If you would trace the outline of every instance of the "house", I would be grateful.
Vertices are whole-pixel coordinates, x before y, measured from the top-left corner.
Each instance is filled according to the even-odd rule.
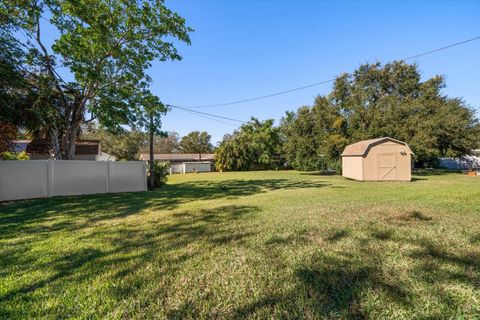
[[[210,172],[214,170],[214,154],[183,154],[180,153],[176,154],[154,154],[154,159],[163,162],[170,162],[170,173],[179,173],[202,172]],[[142,153],[139,159],[145,161],[150,161],[150,153]]]
[[[357,142],[346,147],[342,154],[342,175],[347,178],[362,181],[411,181],[411,156],[413,153],[406,143],[389,137],[366,140]]]
[[[73,160],[111,161],[115,161],[117,158],[101,151],[101,144],[100,140],[76,140],[75,156]],[[50,158],[49,145],[45,140],[18,140],[14,142],[12,151],[17,152],[25,151],[29,156],[31,160],[42,160]]]
[[[454,170],[463,170],[476,169],[480,169],[480,149],[472,150],[471,155],[466,155],[462,157],[456,158],[439,158],[439,166],[442,168]]]

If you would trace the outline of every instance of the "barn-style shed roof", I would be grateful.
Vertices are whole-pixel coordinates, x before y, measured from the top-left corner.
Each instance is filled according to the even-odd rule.
[[[406,143],[389,137],[381,137],[383,138],[378,138],[360,141],[353,144],[347,146],[344,150],[341,156],[365,156],[368,152],[370,148],[376,145],[380,144],[384,142],[389,141],[404,145],[409,153],[414,154]]]

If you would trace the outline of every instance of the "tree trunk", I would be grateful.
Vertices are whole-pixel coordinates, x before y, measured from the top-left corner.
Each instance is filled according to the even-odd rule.
[[[62,159],[61,146],[61,144],[59,140],[59,136],[58,129],[56,128],[52,128],[54,129],[51,129],[49,134],[50,144],[50,156],[53,160],[57,160]]]
[[[149,178],[149,186],[152,191],[154,188],[154,162],[153,145],[154,135],[153,112],[150,116],[149,135],[149,153],[150,151],[149,158],[150,158],[149,169],[150,173]]]
[[[66,142],[65,149],[66,147],[65,154],[65,159],[68,160],[73,160],[75,156],[76,142],[77,128],[73,126],[70,126],[66,131]]]

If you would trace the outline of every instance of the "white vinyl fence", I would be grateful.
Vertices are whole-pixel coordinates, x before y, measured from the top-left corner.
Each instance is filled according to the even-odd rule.
[[[145,162],[141,161],[116,162],[108,161],[52,160],[27,160],[25,161],[0,161],[0,201],[59,196],[104,193],[147,191],[146,169]]]

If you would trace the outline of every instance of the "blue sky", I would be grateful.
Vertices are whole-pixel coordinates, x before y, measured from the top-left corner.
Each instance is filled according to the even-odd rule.
[[[344,72],[352,72],[362,63],[379,61],[383,63],[424,52],[480,35],[480,1],[244,1],[166,1],[167,6],[186,18],[187,24],[196,30],[191,36],[193,45],[178,44],[178,48],[184,60],[171,62],[155,62],[149,73],[153,77],[152,90],[165,103],[183,106],[194,106],[214,104],[265,95],[330,79]],[[444,93],[453,97],[461,97],[471,106],[480,110],[480,39],[473,42],[416,59],[424,80],[438,74],[446,76],[446,86]],[[251,116],[263,119],[272,118],[278,120],[284,115],[286,110],[294,110],[303,105],[310,105],[317,94],[329,94],[331,83],[263,100],[229,106],[196,110],[248,121]],[[214,142],[221,140],[222,136],[233,131],[238,123],[227,121],[222,123],[174,109],[163,119],[163,129],[177,132],[182,136],[193,130],[205,130],[211,134]]]
[[[191,46],[179,45],[183,60],[179,62],[156,63],[150,72],[153,78],[153,90],[164,102],[184,106],[195,106],[219,103],[263,95],[329,79],[343,72],[351,72],[362,63],[379,61],[385,62],[423,52],[480,35],[480,1],[420,1],[347,1],[343,2],[309,1],[167,1],[167,5],[186,18],[189,25],[195,28]],[[449,96],[462,97],[470,106],[480,108],[480,41],[476,41],[420,58],[416,61],[421,69],[423,80],[438,74],[445,75],[448,87],[443,91]],[[238,105],[197,110],[234,118],[247,120],[251,117],[280,119],[287,110],[294,110],[303,105],[310,105],[317,94],[327,94],[331,88],[331,83],[289,94]],[[193,130],[205,130],[212,134],[214,141],[220,140],[224,134],[233,131],[237,124],[229,125],[216,122],[178,110],[173,110],[164,118],[163,125],[164,130],[173,130],[183,135]]]

